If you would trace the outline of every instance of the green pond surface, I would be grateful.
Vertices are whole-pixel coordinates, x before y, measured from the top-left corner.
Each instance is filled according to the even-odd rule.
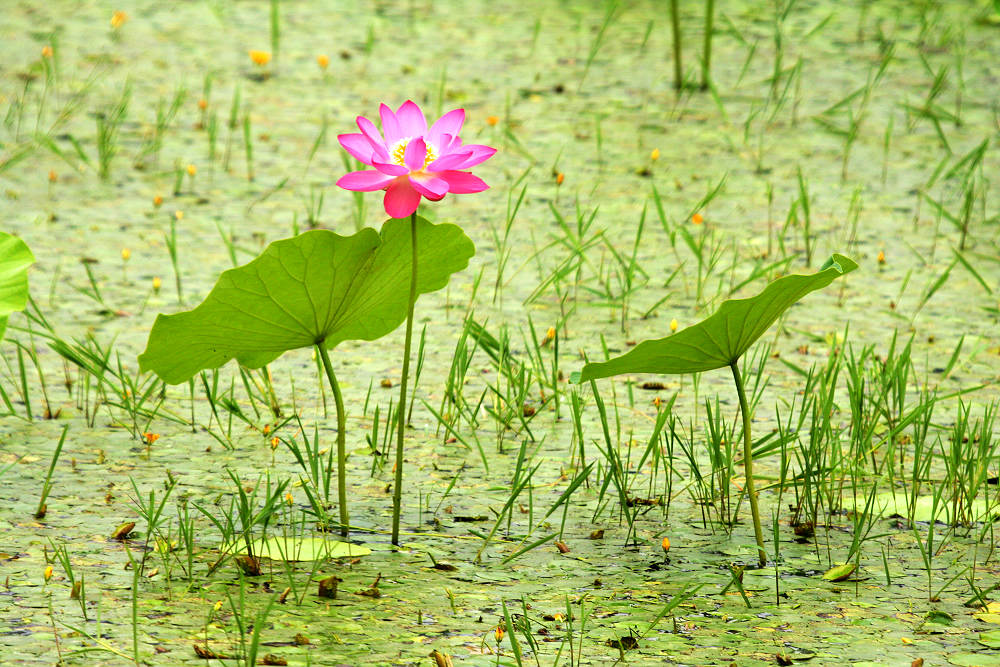
[[[684,86],[674,89],[670,2],[412,0],[404,2],[60,2],[15,2],[3,9],[0,85],[0,220],[34,250],[31,317],[12,315],[3,345],[0,478],[0,665],[246,664],[251,641],[264,664],[549,665],[674,664],[1000,665],[1000,569],[992,520],[1000,503],[996,382],[1000,374],[1000,239],[995,175],[1000,164],[1000,14],[987,2],[716,2],[709,91],[699,90],[705,3],[680,2]],[[417,303],[417,333],[425,326],[421,372],[407,435],[402,546],[390,545],[392,462],[385,454],[386,415],[398,397],[403,328],[376,342],[340,344],[331,354],[347,402],[351,535],[343,553],[309,513],[308,477],[285,444],[316,435],[324,452],[337,441],[332,400],[309,350],[292,351],[268,367],[281,419],[269,409],[262,374],[222,368],[215,414],[201,382],[161,388],[137,366],[155,315],[197,306],[223,270],[251,260],[269,243],[317,225],[344,234],[385,221],[379,192],[357,198],[333,185],[346,168],[335,135],[355,131],[355,117],[414,99],[432,120],[453,107],[467,110],[463,140],[499,147],[497,155],[474,170],[492,189],[427,205],[421,215],[461,225],[478,248],[469,268]],[[834,251],[853,257],[861,268],[792,308],[749,355],[756,404],[753,427],[769,564],[758,569],[739,454],[712,459],[711,430],[726,449],[741,436],[736,392],[725,369],[700,376],[625,377],[597,382],[608,413],[607,439],[590,388],[567,382],[584,364],[702,320],[729,296],[750,296],[778,275],[814,271]],[[244,576],[219,529],[237,496],[234,476],[255,504],[284,481],[259,576]],[[841,362],[828,422],[837,453],[804,476],[812,432],[805,373]],[[139,388],[98,382],[57,352],[53,338],[109,353],[110,376],[131,378]],[[464,410],[445,399],[456,347],[472,356],[461,384]],[[881,368],[908,345],[903,382],[879,395]],[[98,134],[126,99],[103,179]],[[864,369],[865,402],[851,405],[847,364],[852,355]],[[489,352],[533,378],[518,397]],[[42,519],[34,517],[54,452],[68,426]],[[852,446],[852,418],[875,415],[861,448]],[[662,408],[677,418],[654,440],[655,460],[644,456]],[[586,481],[550,513],[582,470],[580,451],[592,467]],[[164,502],[159,528],[151,534],[143,508]],[[484,328],[483,345],[461,335],[469,318]],[[319,581],[339,577],[336,598],[318,596]],[[820,504],[813,526],[800,520],[806,500]],[[856,567],[841,579],[824,573],[849,559]],[[193,546],[182,544],[177,524],[192,521]],[[578,430],[571,409],[574,390],[584,404]],[[273,53],[264,67],[251,62],[250,49]],[[149,389],[138,418],[125,409]],[[135,527],[124,541],[111,536],[129,521]],[[176,274],[168,245],[172,226],[176,239]],[[970,430],[954,434],[966,408]],[[954,491],[974,475],[969,496]],[[553,326],[559,343],[540,344]],[[281,39],[271,40],[274,7]]]

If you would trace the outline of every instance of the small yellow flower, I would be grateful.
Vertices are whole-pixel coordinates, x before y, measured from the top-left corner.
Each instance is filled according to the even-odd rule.
[[[878,253],[877,258],[877,262],[880,264],[885,264],[886,260],[885,256],[884,251],[880,250]]]
[[[221,610],[223,603],[220,599],[219,601],[218,601],[214,604],[213,608],[213,612],[217,612]]]
[[[161,277],[155,276],[152,281],[152,286],[155,293],[158,293],[162,286],[162,282]]]
[[[495,639],[498,644],[502,641],[505,635],[505,631],[504,631],[503,627],[498,625],[495,629],[494,632]]]
[[[46,583],[52,578],[53,574],[53,567],[50,565],[45,568],[43,575]]]
[[[198,105],[199,109],[205,111],[203,110],[207,109],[208,103],[206,99],[202,98],[198,100]]]
[[[487,124],[491,126],[495,126],[497,125],[499,121],[499,117],[498,117],[494,115],[489,115],[486,120]]]
[[[549,327],[544,338],[548,341],[550,341],[554,339],[556,335],[556,331],[555,327]]]
[[[659,159],[660,155],[660,151],[658,148],[654,148],[651,152],[650,154],[650,158],[652,161],[656,161]]]
[[[163,201],[163,200],[162,196],[158,195],[157,195],[152,199],[154,207],[158,208],[162,205]]]
[[[699,225],[703,223],[704,219],[703,215],[699,213],[695,213],[692,217],[691,222],[696,225]]]
[[[285,497],[284,497],[286,502],[289,506],[293,506],[294,500],[293,496],[290,492],[286,492]]]
[[[270,443],[272,450],[276,450],[280,444],[280,440],[278,436],[274,436],[271,440]]]
[[[123,25],[129,20],[129,15],[125,11],[119,10],[114,11],[110,20],[110,24],[113,29],[119,29]]]
[[[188,175],[192,177],[196,175],[197,171],[197,169],[196,165],[192,164],[188,164],[186,168]]]
[[[121,256],[123,261],[127,261],[131,258],[131,253],[130,249],[124,247],[121,251]]]
[[[325,70],[329,65],[330,60],[328,55],[324,54],[319,54],[316,58],[317,63],[320,68]]]
[[[272,56],[270,52],[261,50],[249,50],[249,55],[254,64],[262,67],[267,65],[270,61]]]
[[[159,434],[151,432],[143,433],[143,438],[147,445],[152,445],[160,438]]]
[[[54,183],[58,181],[58,174],[54,171],[56,170],[50,170],[48,174],[48,180],[52,183]]]
[[[668,537],[664,537],[661,542],[661,548],[666,555],[669,551],[670,547],[670,541]]]
[[[177,221],[179,221],[183,220],[184,216],[184,212],[180,210],[176,210],[174,213],[174,216]]]
[[[47,45],[42,47],[41,52],[42,58],[51,58],[53,55],[53,50],[51,46]]]
[[[556,175],[556,183],[557,185],[561,185],[564,181],[565,177],[564,173],[560,172]]]
[[[669,324],[670,329],[672,333],[677,331],[678,327],[678,322],[676,318],[672,318]]]

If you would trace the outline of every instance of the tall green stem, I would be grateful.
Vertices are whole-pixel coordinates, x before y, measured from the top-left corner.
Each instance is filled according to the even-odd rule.
[[[349,517],[347,507],[346,474],[346,417],[342,395],[327,351],[322,340],[316,346],[323,363],[335,401],[337,417],[338,500],[340,520],[340,531],[342,536],[347,536],[349,528]]]
[[[752,446],[749,409],[743,382],[737,360],[732,361],[730,365],[737,389],[743,423],[744,452],[743,452],[745,476],[746,480],[745,484],[750,504],[756,542],[758,547],[760,567],[766,566],[767,558],[764,543],[758,503],[757,493],[755,487],[753,473]]]
[[[706,0],[706,8],[704,46],[702,64],[701,90],[708,90],[710,83],[711,45],[713,29],[714,15],[714,0]]]
[[[682,77],[681,46],[681,42],[678,0],[671,0],[671,19],[673,38],[674,76],[674,88],[680,90],[683,84]]]
[[[399,546],[399,535],[403,474],[403,445],[406,417],[406,398],[412,338],[414,307],[416,298],[417,276],[417,238],[416,213],[411,214],[411,248],[412,252],[411,267],[411,275],[404,345],[404,354],[400,384],[400,398],[397,406],[398,414],[398,423],[395,464],[395,478],[393,492],[393,511],[392,544]]]

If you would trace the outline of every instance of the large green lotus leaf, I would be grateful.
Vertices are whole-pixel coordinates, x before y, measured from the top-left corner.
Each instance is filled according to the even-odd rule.
[[[28,267],[35,262],[32,252],[21,239],[0,231],[0,340],[4,335],[10,313],[22,310],[26,306],[29,293],[27,271]]]
[[[344,340],[374,340],[390,332],[406,319],[412,256],[409,219],[391,219],[384,224],[380,233],[368,227],[346,238],[327,230],[316,230],[272,243],[261,255],[246,265],[224,272],[204,302],[191,311],[157,316],[145,351],[139,358],[141,370],[151,370],[169,384],[181,383],[202,370],[220,367],[232,359],[249,368],[261,368],[289,350],[321,343],[331,349]],[[434,224],[418,217],[418,295],[444,288],[452,274],[465,268],[476,248],[457,225]]]
[[[575,380],[579,382],[628,373],[646,373],[671,374],[702,372],[727,366],[740,357],[789,307],[808,293],[827,286],[835,279],[856,269],[857,263],[842,255],[834,254],[817,273],[809,275],[789,275],[773,281],[759,294],[750,298],[724,301],[717,312],[700,322],[665,338],[644,341],[624,355],[603,362],[587,364]]]

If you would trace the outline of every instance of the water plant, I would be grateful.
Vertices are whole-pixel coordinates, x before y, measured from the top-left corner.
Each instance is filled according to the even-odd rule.
[[[699,323],[663,338],[643,341],[626,354],[601,362],[589,363],[571,377],[576,383],[590,381],[597,397],[594,380],[629,373],[651,373],[664,374],[699,373],[728,366],[731,370],[738,395],[743,427],[743,458],[746,494],[750,504],[760,566],[764,567],[767,559],[754,480],[751,429],[751,415],[739,362],[742,356],[789,307],[808,293],[827,286],[835,279],[856,269],[858,264],[846,256],[833,254],[817,273],[809,275],[788,275],[773,281],[759,294],[751,298],[730,300],[723,303],[715,313]],[[610,449],[610,438],[605,438]]]
[[[315,230],[272,243],[258,258],[243,266],[224,272],[204,302],[191,311],[156,317],[146,349],[139,359],[141,370],[152,371],[170,385],[185,382],[204,370],[217,368],[234,359],[248,369],[262,368],[288,350],[313,346],[323,364],[337,407],[338,498],[341,533],[346,535],[349,524],[346,484],[346,416],[340,389],[328,351],[345,340],[374,340],[394,330],[412,310],[414,296],[444,288],[451,274],[464,268],[475,249],[470,241],[456,225],[433,224],[415,215],[410,226],[421,231],[427,242],[421,249],[412,248],[405,220],[388,220],[379,233],[368,227],[347,238],[326,230]],[[410,262],[419,262],[423,267],[418,282],[408,285],[412,274]]]
[[[9,316],[13,312],[22,310],[26,307],[29,298],[27,270],[35,260],[34,256],[26,244],[20,239],[5,232],[0,232],[0,340],[5,333]]]
[[[417,209],[423,197],[436,202],[448,194],[480,193],[489,187],[482,179],[465,170],[484,162],[495,154],[496,149],[485,145],[463,144],[459,134],[465,119],[465,109],[450,110],[429,127],[422,111],[413,101],[407,100],[394,112],[385,104],[380,105],[381,133],[369,119],[358,115],[356,121],[361,132],[337,135],[341,145],[351,156],[374,169],[349,172],[336,181],[338,186],[351,191],[385,191],[383,204],[387,214],[395,220],[409,217],[411,251],[409,293],[400,388],[393,494],[392,544],[398,545],[403,473],[403,440],[406,418],[406,398],[411,350],[414,308],[418,282],[418,222]]]

